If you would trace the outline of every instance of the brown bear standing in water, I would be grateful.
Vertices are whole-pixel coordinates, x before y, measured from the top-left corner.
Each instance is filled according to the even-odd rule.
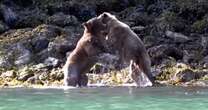
[[[100,37],[100,41],[104,42],[104,41],[108,43],[106,44],[112,46],[114,50],[118,50],[121,60],[121,61],[125,61],[129,63],[130,63],[130,67],[138,70],[133,70],[132,77],[137,84],[139,84],[139,73],[140,75],[142,71],[147,76],[152,83],[155,81],[153,76],[151,72],[151,63],[150,58],[144,45],[140,38],[131,30],[129,26],[125,24],[120,21],[113,15],[109,13],[105,12],[104,13],[98,16],[97,19],[98,21],[96,22],[101,22],[107,27],[106,30],[107,36],[103,37],[104,36],[98,36]]]
[[[76,47],[67,59],[67,60],[63,68],[64,74],[64,85],[67,86],[87,86],[88,80],[88,79],[85,73],[89,71],[90,69],[95,63],[97,59],[96,56],[103,51],[104,51],[102,46],[99,44],[101,44],[93,34],[92,29],[93,26],[92,25],[89,20],[89,22],[85,23],[83,23],[84,29],[85,27],[84,33],[80,40],[78,42]],[[96,29],[98,29],[102,30],[106,27],[100,27]]]

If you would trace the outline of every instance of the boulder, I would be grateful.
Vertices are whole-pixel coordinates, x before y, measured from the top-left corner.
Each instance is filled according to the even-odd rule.
[[[173,45],[161,44],[162,45],[155,46],[148,49],[148,52],[151,58],[152,62],[152,63],[158,65],[156,64],[161,64],[162,60],[164,59],[168,59],[170,57],[174,58],[176,60],[181,60],[183,57],[183,51],[179,49]]]
[[[61,28],[56,26],[43,24],[38,26],[32,30],[32,35],[34,35],[36,37],[44,37],[50,39],[57,37],[61,32]]]
[[[37,53],[47,48],[49,43],[49,40],[45,37],[37,37],[32,40],[32,45],[34,50],[32,50],[36,53]]]
[[[201,36],[201,44],[203,48],[202,53],[203,55],[207,55],[208,53],[208,36]]]
[[[204,57],[200,62],[203,66],[204,68],[208,68],[208,55]]]
[[[18,75],[17,74],[14,70],[10,70],[10,71],[3,72],[1,75],[2,78],[14,78]]]
[[[44,64],[48,66],[49,67],[50,67],[54,68],[59,66],[60,65],[60,61],[57,59],[52,57],[48,57],[44,62]]]
[[[0,34],[8,30],[9,28],[6,24],[1,21],[0,22]]]
[[[186,36],[180,33],[178,33],[170,31],[166,31],[165,33],[167,37],[171,39],[176,43],[184,43],[190,40],[189,39],[187,36]]]
[[[4,58],[6,57],[7,58],[3,61],[2,62],[3,65],[6,66],[11,64],[11,65],[19,67],[20,66],[28,64],[31,62],[32,54],[29,50],[25,48],[22,44],[18,43],[16,44],[15,44],[9,47],[6,51],[7,54],[6,54]]]
[[[35,79],[41,79],[39,80],[44,81],[50,78],[50,74],[48,72],[44,72],[42,73],[38,76],[39,77]]]
[[[64,74],[62,70],[63,69],[58,68],[60,69],[53,69],[49,72],[51,73],[49,74],[51,79],[55,80],[59,80],[59,81],[63,79],[64,78]]]
[[[32,10],[30,9],[21,11],[17,14],[19,14],[19,18],[15,24],[15,28],[24,28],[33,27],[33,28],[46,22],[46,20],[48,17],[48,15],[41,10],[37,8],[36,8]]]
[[[189,69],[185,69],[185,70],[179,72],[175,74],[172,78],[172,80],[176,81],[177,82],[186,82],[196,79],[196,73]]]
[[[29,78],[28,78],[26,82],[30,84],[39,84],[43,85],[44,84],[37,76],[33,76]]]
[[[47,19],[47,24],[50,24],[59,26],[63,27],[68,26],[72,25],[70,26],[75,26],[79,24],[79,23],[76,17],[72,15],[66,15],[62,13],[57,13],[51,16]]]
[[[12,61],[10,61],[10,58],[8,56],[2,55],[0,57],[0,68],[8,69],[12,67],[13,65],[12,66]]]
[[[24,47],[20,45],[19,46],[18,44],[16,49],[15,47],[16,51],[14,50],[13,56],[14,55],[16,54],[17,56],[15,59],[16,59],[14,62],[15,65],[17,66],[26,65],[24,64],[29,64],[31,60],[32,56],[32,53]],[[17,52],[17,54],[15,53]]]
[[[30,77],[34,76],[34,72],[31,68],[27,67],[25,67],[23,68],[18,71],[19,73],[17,79],[17,80],[21,81],[25,81],[29,79]]]
[[[48,1],[49,3],[40,2],[42,3],[39,3],[43,5],[43,7],[41,8],[47,9],[47,13],[50,15],[54,15],[55,13],[64,12],[62,13],[69,15],[67,14],[73,15],[77,18],[78,18],[79,21],[85,21],[97,15],[96,14],[95,1],[94,4],[82,3],[85,1],[67,1],[61,2],[57,1]],[[53,2],[51,3],[49,2]]]

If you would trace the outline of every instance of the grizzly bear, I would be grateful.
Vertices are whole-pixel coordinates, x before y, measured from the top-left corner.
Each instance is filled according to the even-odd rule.
[[[103,52],[104,51],[102,46],[100,42],[98,42],[97,37],[92,34],[92,27],[91,23],[87,22],[89,23],[83,23],[83,25],[85,29],[83,35],[79,41],[78,42],[75,49],[72,52],[67,59],[67,60],[63,68],[64,74],[64,85],[67,86],[87,86],[88,80],[88,79],[85,73],[89,71],[90,69],[95,63],[97,59],[98,54]],[[104,28],[99,27],[102,31]]]
[[[104,42],[104,41],[108,43],[104,43],[111,46],[112,46],[113,49],[118,51],[122,62],[125,62],[124,61],[131,64],[130,67],[135,66],[132,68],[136,69],[136,68],[140,69],[133,73],[131,73],[132,75],[132,79],[138,84],[139,84],[138,77],[142,71],[147,76],[152,83],[154,83],[155,80],[151,72],[151,63],[150,58],[144,45],[144,44],[140,38],[132,31],[128,25],[120,21],[113,15],[109,13],[105,12],[104,13],[100,15],[96,18],[97,20],[97,22],[102,22],[106,29],[104,30],[107,35],[105,36],[102,35],[98,36],[100,40],[100,41]]]

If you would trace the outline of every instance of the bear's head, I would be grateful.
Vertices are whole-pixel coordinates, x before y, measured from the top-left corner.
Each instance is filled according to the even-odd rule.
[[[107,35],[106,31],[107,27],[106,24],[102,23],[102,21],[97,19],[97,17],[93,17],[95,18],[92,18],[86,22],[85,21],[82,25],[84,26],[85,30],[85,32],[91,33],[92,34],[96,36],[96,37],[103,36]]]
[[[98,21],[100,21],[104,24],[102,25],[107,24],[108,24],[109,21],[113,20],[117,20],[117,18],[113,15],[107,12],[103,12],[102,14],[97,17]]]
[[[102,38],[101,36],[105,37],[104,36],[106,35],[103,30],[107,29],[105,28],[107,27],[97,20],[97,17],[93,17],[95,18],[92,18],[86,22],[85,22],[82,24],[84,28],[85,28],[84,33],[85,34],[82,39],[86,39],[81,43],[83,44],[86,51],[89,55],[92,55],[97,53],[104,52],[106,51],[103,45],[101,38]]]

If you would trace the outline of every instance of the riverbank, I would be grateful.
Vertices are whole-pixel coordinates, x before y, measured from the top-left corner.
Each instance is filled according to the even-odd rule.
[[[81,24],[89,19],[106,11],[110,12],[118,17],[119,20],[129,25],[134,32],[141,38],[145,45],[151,58],[152,66],[152,72],[156,77],[157,81],[165,85],[184,86],[207,86],[208,76],[208,19],[208,12],[206,11],[208,8],[208,4],[206,0],[126,0],[90,0],[92,1],[84,0],[59,0],[58,2],[53,0],[10,0],[10,5],[3,3],[5,2],[0,2],[1,6],[0,19],[0,85],[3,87],[9,87],[22,86],[29,87],[35,85],[46,86],[59,86],[63,85],[63,74],[61,69],[66,61],[66,58],[75,47],[77,42],[82,35],[84,29]],[[109,53],[104,53],[99,56],[100,60],[91,70],[88,75],[89,77],[89,84],[100,84],[106,86],[119,86],[125,84],[132,84],[133,82],[129,76],[128,72],[128,68],[120,71],[116,71],[115,68],[118,63],[118,57],[112,49]],[[16,18],[12,25],[10,23],[4,15],[2,4],[15,13]]]
[[[207,87],[208,85],[208,80],[207,69],[199,70],[193,69],[184,64],[179,63],[181,64],[178,64],[174,67],[166,67],[162,69],[157,71],[152,71],[154,72],[158,72],[156,77],[157,81],[156,79],[157,84],[153,85],[156,87],[165,86],[172,86],[193,87],[198,87],[196,86]],[[20,73],[17,72],[16,73],[12,70],[6,72],[1,74],[0,80],[0,84],[2,88],[6,87],[7,88],[19,87],[34,88],[38,88],[59,87],[63,87],[63,74],[59,67],[59,69],[50,71],[49,76],[45,76],[45,80],[42,75],[37,73],[38,70],[30,70],[31,74],[35,74],[34,75],[33,77],[26,76],[29,74],[25,71],[30,71],[25,69],[23,70],[26,72],[25,74],[21,73],[22,72],[24,71],[21,70]],[[88,78],[88,86],[91,87],[105,87],[128,86],[130,87],[135,85],[129,74],[128,68],[127,68],[120,71],[113,70],[106,73],[99,74],[97,73],[89,73],[87,74]],[[30,77],[25,81],[19,79],[24,76],[25,78],[26,77]],[[22,74],[23,76],[18,76],[17,74]]]

